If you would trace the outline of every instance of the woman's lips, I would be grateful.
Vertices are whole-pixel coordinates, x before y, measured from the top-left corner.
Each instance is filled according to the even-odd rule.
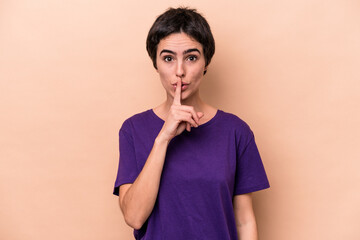
[[[181,89],[183,91],[187,89],[189,84],[182,84]],[[176,90],[177,85],[175,84],[173,84],[173,89]]]

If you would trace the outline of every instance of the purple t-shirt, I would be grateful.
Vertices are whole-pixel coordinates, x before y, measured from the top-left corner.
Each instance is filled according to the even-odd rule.
[[[270,187],[268,179],[254,139],[253,133],[247,124],[234,114],[218,110],[216,114],[212,119],[196,128],[192,128],[190,132],[185,131],[171,140],[168,146],[157,198],[152,213],[140,230],[134,230],[134,238],[144,240],[182,240],[186,239],[193,240],[197,239],[218,240],[238,240],[232,201],[234,195],[252,192]],[[133,183],[142,169],[153,146],[154,141],[165,122],[155,114],[153,110],[149,110],[136,114],[125,120],[119,132],[119,145],[120,149],[119,166],[113,194],[118,195],[120,185],[127,183]]]

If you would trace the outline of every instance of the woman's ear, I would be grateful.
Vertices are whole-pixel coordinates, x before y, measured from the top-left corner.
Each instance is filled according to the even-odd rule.
[[[156,63],[157,59],[156,59],[154,60],[153,61],[153,66],[155,69],[158,74],[157,61]]]
[[[205,75],[207,71],[207,65],[204,69],[203,75]]]

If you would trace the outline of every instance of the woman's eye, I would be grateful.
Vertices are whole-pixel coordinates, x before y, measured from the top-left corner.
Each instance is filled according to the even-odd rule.
[[[165,62],[169,62],[172,61],[172,57],[168,56],[165,56],[164,59]]]
[[[189,56],[188,59],[190,61],[196,61],[197,59],[197,57],[192,55],[193,56]]]

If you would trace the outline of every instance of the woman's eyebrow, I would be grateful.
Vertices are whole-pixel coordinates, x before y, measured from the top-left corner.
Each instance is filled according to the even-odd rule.
[[[170,53],[176,55],[176,53],[170,50],[164,49],[160,52],[160,56],[162,53]]]
[[[196,51],[197,52],[200,54],[201,54],[199,50],[197,48],[194,48],[186,50],[182,53],[185,54]]]
[[[199,50],[200,49],[194,48],[190,48],[192,49],[188,49],[183,52],[183,54],[185,54],[196,51],[197,52],[200,54],[201,54]],[[176,55],[177,54],[173,51],[167,49],[163,49],[160,53],[160,55],[163,53],[168,53]]]

